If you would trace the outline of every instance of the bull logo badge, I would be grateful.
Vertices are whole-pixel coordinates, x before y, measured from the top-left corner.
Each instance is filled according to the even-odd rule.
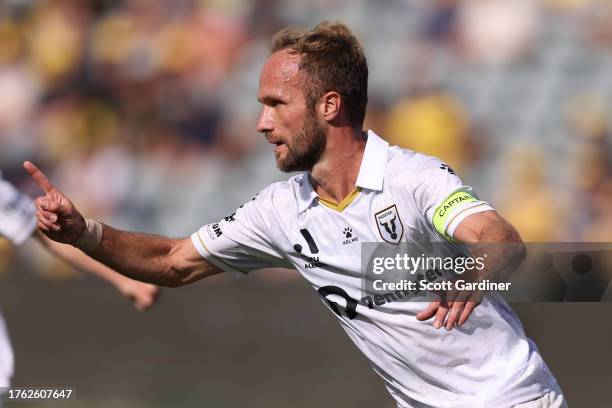
[[[397,209],[395,204],[376,213],[375,216],[376,223],[381,237],[384,241],[395,244],[399,244],[403,235],[403,226]]]

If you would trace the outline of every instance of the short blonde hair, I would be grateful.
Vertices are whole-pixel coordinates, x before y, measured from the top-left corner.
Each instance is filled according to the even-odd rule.
[[[366,58],[360,43],[347,27],[343,23],[323,21],[310,31],[302,31],[289,27],[278,32],[274,38],[270,50],[271,54],[283,50],[288,50],[292,53],[300,55],[299,69],[307,74],[307,79],[304,85],[304,91],[309,108],[314,109],[317,102],[326,92],[335,91],[339,93],[344,103],[348,118],[353,126],[361,129],[364,120],[367,102],[368,70]]]

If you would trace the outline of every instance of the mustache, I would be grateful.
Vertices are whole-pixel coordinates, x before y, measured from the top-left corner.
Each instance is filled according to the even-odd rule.
[[[264,131],[263,133],[267,141],[274,140],[275,142],[286,143],[286,140],[283,138],[277,137],[273,137],[270,131]]]

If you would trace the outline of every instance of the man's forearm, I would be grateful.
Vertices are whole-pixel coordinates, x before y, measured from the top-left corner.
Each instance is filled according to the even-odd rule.
[[[134,279],[159,285],[175,287],[193,282],[220,272],[220,270],[202,258],[188,238],[176,240],[159,236],[120,231],[90,219],[85,219],[70,200],[50,182],[48,178],[32,162],[25,162],[24,166],[45,193],[45,197],[39,197],[35,200],[37,223],[41,232],[55,242],[70,244],[80,249],[88,255],[122,274]]]
[[[178,272],[172,261],[171,255],[176,243],[176,240],[161,236],[117,230],[107,225],[103,225],[102,238],[96,249],[89,253],[90,256],[117,271],[131,278],[142,281],[164,286],[176,286],[180,285]]]
[[[474,281],[480,281],[485,279],[496,281],[507,281],[512,274],[525,257],[526,251],[525,246],[516,230],[506,222],[496,222],[490,224],[480,232],[478,241],[468,244],[474,259],[485,259],[484,268],[471,275]]]

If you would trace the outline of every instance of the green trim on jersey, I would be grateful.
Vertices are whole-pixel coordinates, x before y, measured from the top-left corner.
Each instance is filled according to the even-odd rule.
[[[436,231],[449,240],[453,241],[453,238],[446,233],[446,228],[449,224],[448,219],[453,209],[459,204],[469,203],[479,201],[472,193],[462,190],[454,192],[444,200],[442,202],[436,209],[433,216],[433,224]]]

